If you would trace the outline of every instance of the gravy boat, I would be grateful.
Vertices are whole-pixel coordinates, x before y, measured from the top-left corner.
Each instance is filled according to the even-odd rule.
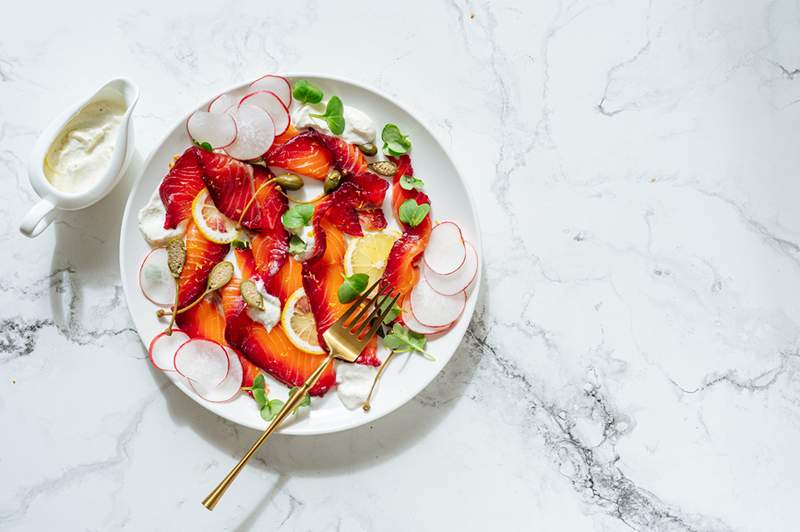
[[[32,238],[38,236],[52,221],[55,209],[70,210],[79,210],[90,206],[106,196],[120,180],[131,160],[134,150],[133,130],[131,116],[139,97],[139,89],[135,84],[125,78],[118,78],[105,83],[90,96],[69,108],[50,123],[35,143],[28,167],[29,180],[34,190],[41,198],[24,217],[20,225],[20,231],[26,236]],[[109,97],[121,98],[126,108],[117,135],[114,151],[104,175],[100,176],[89,189],[79,192],[65,192],[54,187],[46,177],[44,171],[44,161],[50,147],[67,123],[87,105],[91,102]]]

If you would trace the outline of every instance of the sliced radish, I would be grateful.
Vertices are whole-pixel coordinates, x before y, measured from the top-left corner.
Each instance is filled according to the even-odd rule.
[[[214,148],[223,148],[230,145],[236,140],[237,134],[237,126],[233,116],[223,113],[201,111],[197,111],[191,115],[187,121],[187,130],[190,136],[196,141],[200,143],[207,142]]]
[[[175,371],[174,362],[174,357],[177,349],[189,339],[188,334],[173,328],[171,336],[164,332],[156,335],[150,343],[148,350],[148,355],[153,365],[157,368],[163,371]]]
[[[262,109],[268,113],[274,124],[276,136],[285,132],[288,128],[290,124],[290,115],[287,107],[275,93],[270,91],[262,90],[245,95],[240,101],[238,105],[253,105]]]
[[[230,156],[240,160],[249,160],[257,158],[266,152],[272,145],[275,135],[275,130],[273,122],[269,115],[261,108],[250,105],[242,105],[232,113],[237,124],[238,130],[238,135],[234,143],[224,149]]]
[[[235,106],[241,98],[241,94],[237,93],[238,91],[233,92],[222,93],[210,101],[207,107],[207,112],[221,113],[232,106]]]
[[[213,402],[222,402],[227,401],[236,396],[242,386],[243,374],[243,368],[240,360],[237,354],[230,348],[223,346],[230,363],[230,369],[226,377],[219,385],[210,387],[198,382],[189,380],[189,385],[199,396],[208,401]]]
[[[290,107],[292,100],[291,92],[292,92],[290,83],[286,78],[272,74],[266,75],[256,80],[250,84],[250,89],[254,91],[272,91],[281,100],[285,107]]]
[[[170,272],[167,263],[167,252],[165,248],[155,248],[146,255],[139,269],[139,283],[142,293],[149,301],[158,306],[164,307],[168,307],[172,305],[174,301],[176,288],[175,281]]]
[[[467,251],[465,260],[461,266],[453,273],[446,275],[439,274],[433,271],[426,263],[422,266],[423,274],[429,285],[437,292],[443,295],[454,295],[465,290],[473,281],[478,270],[478,255],[473,246],[469,242],[465,242]]]
[[[209,389],[220,385],[229,373],[231,364],[225,348],[220,344],[211,340],[200,338],[193,338],[180,345],[174,355],[174,367],[178,373],[198,385]]]
[[[418,321],[411,310],[409,302],[409,298],[406,298],[402,306],[402,312],[401,317],[404,324],[411,330],[417,333],[428,335],[438,334],[448,329],[450,325],[448,325],[441,327],[431,327],[424,325]]]
[[[430,234],[430,238],[424,254],[424,260],[426,265],[435,272],[444,275],[452,274],[462,265],[466,257],[466,249],[460,228],[457,224],[448,221],[440,223],[433,228]]]
[[[446,326],[458,319],[463,311],[466,301],[466,294],[463,292],[450,296],[440,294],[433,289],[423,277],[414,287],[410,295],[410,307],[414,317],[423,325],[435,328]]]

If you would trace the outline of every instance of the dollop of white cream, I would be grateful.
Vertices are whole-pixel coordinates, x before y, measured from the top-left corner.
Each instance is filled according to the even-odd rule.
[[[340,137],[347,142],[358,145],[369,143],[374,143],[376,136],[375,126],[371,118],[365,113],[353,107],[344,106],[343,115],[345,122],[345,128]],[[299,128],[310,127],[329,134],[332,133],[324,120],[310,116],[314,114],[324,114],[328,102],[321,102],[317,104],[301,104],[292,111],[292,123]]]
[[[249,317],[254,321],[262,324],[267,331],[271,331],[274,326],[280,321],[281,311],[280,300],[267,292],[261,279],[255,279],[254,282],[258,292],[262,295],[265,310],[261,310],[248,306],[247,311]]]
[[[45,157],[43,168],[46,177],[54,187],[64,192],[79,193],[89,189],[106,173],[116,147],[117,135],[126,109],[120,95],[120,99],[105,99],[89,103],[70,119],[52,143]]]
[[[187,225],[187,221],[181,222],[175,229],[165,229],[164,226],[166,215],[166,210],[161,200],[157,190],[156,190],[147,205],[138,212],[139,229],[149,244],[153,246],[161,246],[166,244],[171,239],[181,236],[185,233]]]
[[[378,369],[374,367],[356,364],[344,363],[336,365],[337,385],[337,396],[347,409],[351,410],[359,408],[363,405],[367,398]]]

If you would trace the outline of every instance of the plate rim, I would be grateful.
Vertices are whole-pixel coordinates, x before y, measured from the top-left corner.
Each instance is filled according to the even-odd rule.
[[[321,72],[276,72],[272,74],[288,78],[313,77],[350,85],[373,94],[390,102],[408,115],[431,136],[456,172],[456,176],[462,184],[466,194],[475,227],[472,244],[476,247],[480,257],[484,257],[479,216],[472,190],[463,176],[461,169],[443,143],[440,137],[401,100],[372,86],[350,78]],[[118,252],[119,256],[120,278],[127,308],[138,336],[146,348],[148,343],[142,336],[136,323],[129,303],[130,297],[125,281],[127,268],[123,256],[123,250],[126,246],[126,230],[131,212],[134,194],[140,187],[146,170],[155,156],[170,136],[200,107],[193,107],[169,128],[151,150],[141,167],[129,190],[121,222]],[[311,430],[293,431],[291,426],[279,428],[277,432],[284,435],[309,436],[337,433],[356,428],[383,418],[405,405],[415,397],[437,377],[450,361],[466,335],[469,325],[467,324],[455,347],[446,357],[442,357],[442,367],[428,380],[411,387],[405,399],[398,402],[377,416],[368,416],[337,426]],[[482,284],[483,261],[480,259],[475,283],[461,318],[468,317],[468,321],[472,320]],[[187,396],[202,408],[235,424],[255,430],[264,430],[232,419],[201,401],[184,386],[169,377],[166,377]],[[228,87],[216,93],[212,97],[239,89],[252,82],[245,81]]]

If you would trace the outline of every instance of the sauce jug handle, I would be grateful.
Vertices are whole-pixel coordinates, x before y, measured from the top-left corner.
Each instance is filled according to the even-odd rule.
[[[24,217],[20,225],[20,230],[22,234],[30,238],[34,238],[50,225],[52,218],[51,214],[54,209],[54,205],[45,199],[41,199]]]

